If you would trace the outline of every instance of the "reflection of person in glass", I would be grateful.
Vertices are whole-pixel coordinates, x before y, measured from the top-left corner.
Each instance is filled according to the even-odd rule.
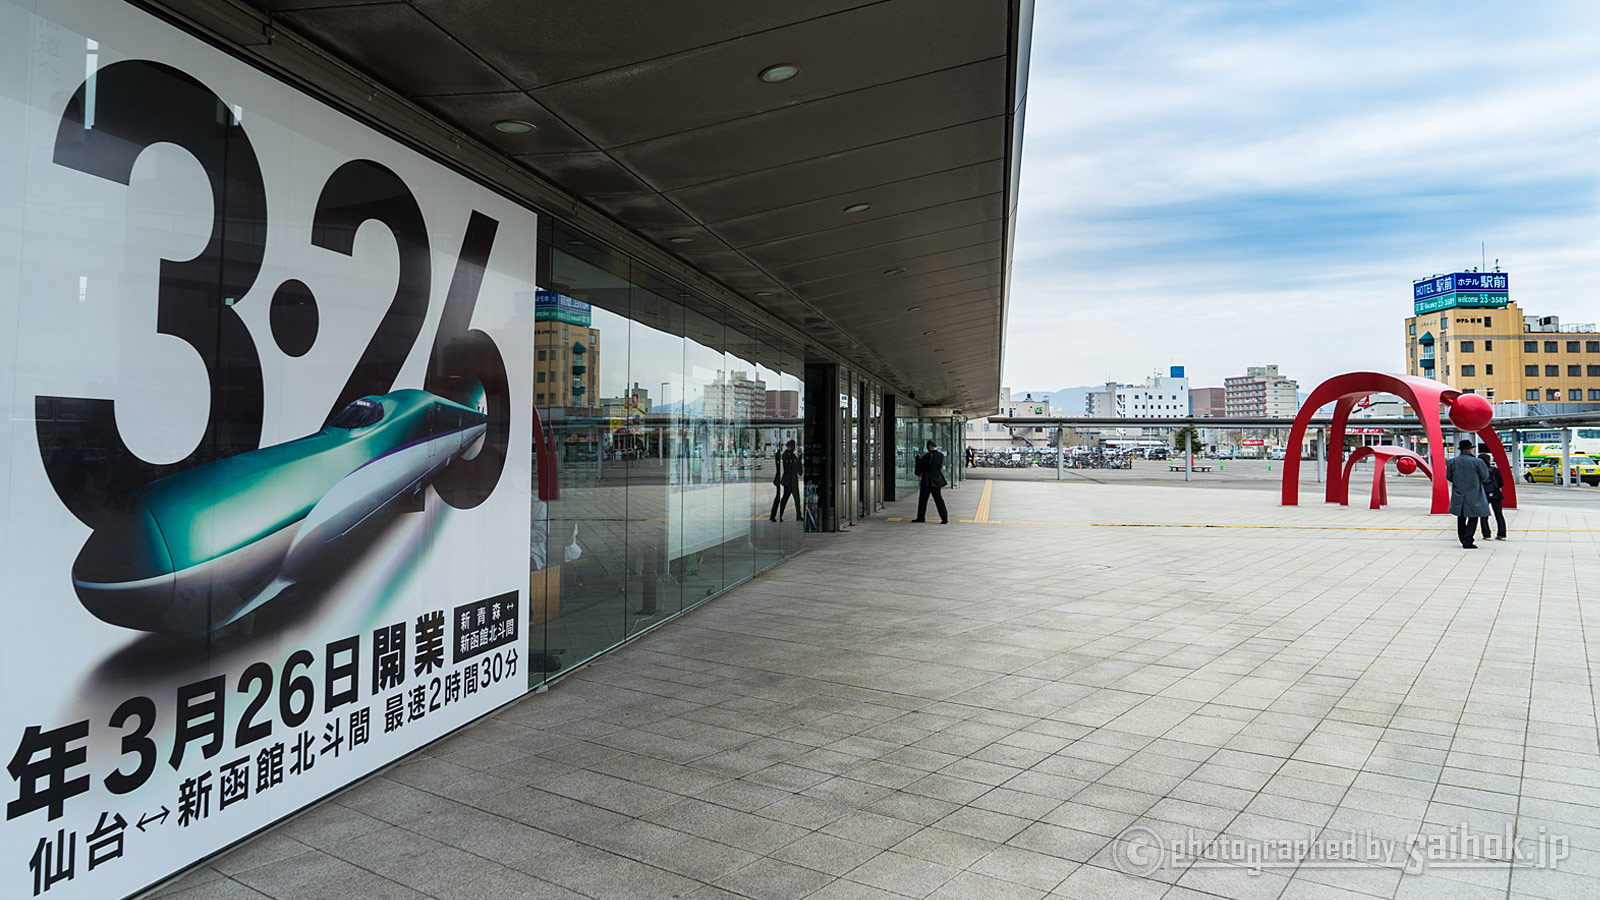
[[[711,461],[712,457],[710,425],[704,421],[696,423],[694,445],[691,449],[695,477],[694,482],[709,484],[715,482],[712,476]]]
[[[776,469],[773,482],[776,490],[771,513],[769,517],[769,521],[781,521],[783,513],[790,500],[795,500],[797,520],[801,513],[798,497],[799,485],[799,462],[796,452],[796,442],[792,439],[787,442],[786,449],[775,455]]]
[[[927,453],[917,457],[915,464],[915,472],[920,478],[920,490],[917,517],[912,521],[924,523],[929,497],[933,498],[937,510],[941,518],[941,524],[948,524],[948,515],[945,503],[942,498],[942,488],[948,484],[943,473],[944,456],[938,449],[935,441],[929,439],[926,444]]]

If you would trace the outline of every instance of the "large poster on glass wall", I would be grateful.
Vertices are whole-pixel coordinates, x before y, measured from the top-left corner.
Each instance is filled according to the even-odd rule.
[[[0,619],[0,764],[4,764],[0,895],[99,898],[127,895],[257,830],[519,695],[527,683],[526,607],[535,225],[533,213],[131,6],[103,1],[0,3],[0,423],[0,539],[5,613]]]

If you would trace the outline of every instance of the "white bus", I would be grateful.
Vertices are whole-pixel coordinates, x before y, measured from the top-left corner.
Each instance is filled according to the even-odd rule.
[[[1167,449],[1167,441],[1157,438],[1104,438],[1101,443],[1106,450],[1142,453],[1146,450],[1153,449]]]
[[[1518,430],[1522,457],[1526,460],[1560,456],[1562,451],[1562,429],[1548,429],[1535,431]],[[1585,455],[1600,458],[1600,427],[1578,427],[1565,430],[1570,433],[1570,451],[1572,455]],[[1509,432],[1500,435],[1503,442],[1509,443]]]

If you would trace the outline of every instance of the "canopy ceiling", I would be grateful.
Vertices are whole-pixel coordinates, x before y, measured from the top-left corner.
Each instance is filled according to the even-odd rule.
[[[291,31],[617,222],[928,406],[953,407],[973,416],[993,411],[998,396],[1032,0],[701,0],[685,3],[602,0],[245,0],[264,19],[267,33]],[[780,63],[800,68],[789,81],[767,82],[759,74]],[[537,126],[528,133],[507,134],[494,126],[509,119]]]

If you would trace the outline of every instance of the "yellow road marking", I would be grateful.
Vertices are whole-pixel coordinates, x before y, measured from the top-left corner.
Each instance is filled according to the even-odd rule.
[[[992,496],[993,480],[986,480],[972,521],[976,523],[988,523]]]

